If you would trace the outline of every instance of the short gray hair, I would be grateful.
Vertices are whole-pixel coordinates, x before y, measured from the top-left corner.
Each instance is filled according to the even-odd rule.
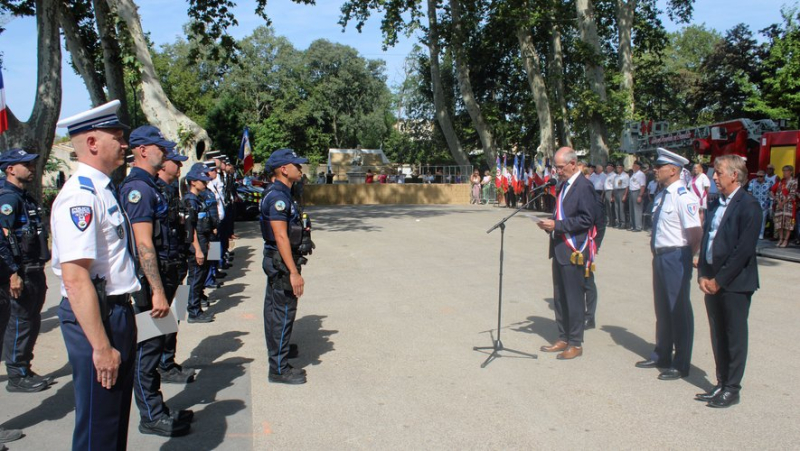
[[[717,157],[714,162],[714,170],[720,173],[723,165],[728,174],[732,176],[735,171],[737,180],[742,187],[747,183],[748,177],[748,171],[746,165],[745,159],[738,155],[734,155],[725,155]]]

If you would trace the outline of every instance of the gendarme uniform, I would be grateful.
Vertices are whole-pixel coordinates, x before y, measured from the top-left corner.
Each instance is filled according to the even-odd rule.
[[[55,200],[51,212],[51,229],[53,233],[52,270],[62,280],[61,291],[63,298],[58,311],[60,323],[73,373],[76,410],[72,449],[125,449],[126,444],[133,384],[136,341],[136,325],[130,300],[130,294],[139,290],[140,285],[136,277],[133,257],[129,252],[129,228],[110,179],[106,174],[84,163],[78,163],[76,171],[66,183]],[[89,260],[89,277],[93,280],[98,296],[100,314],[110,343],[120,353],[121,363],[116,384],[110,389],[105,389],[97,379],[93,358],[93,350],[72,309],[62,278],[62,264],[78,260]],[[117,100],[59,122],[59,127],[68,127],[70,135],[74,137],[86,131],[105,128],[112,129],[125,129],[116,116]]]
[[[653,230],[651,240],[651,247],[653,254],[654,299],[656,318],[656,346],[649,359],[656,362],[659,367],[677,369],[685,377],[689,373],[694,331],[693,314],[689,295],[692,272],[692,252],[686,231],[692,228],[701,228],[698,199],[685,186],[683,181],[679,179],[661,191],[653,201]],[[672,164],[681,167],[689,162],[686,159],[665,149],[658,148],[659,156],[656,165]]]
[[[192,240],[197,236],[200,252],[207,257],[209,245],[216,223],[212,215],[213,207],[206,203],[204,194],[195,195],[191,191],[187,191],[183,198],[184,207],[187,213],[186,224],[187,241],[190,245],[188,256],[188,282],[190,289],[188,304],[189,322],[209,322],[213,319],[202,310],[201,302],[206,279],[209,269],[209,264],[207,259],[202,265],[198,265],[196,259],[196,250]],[[195,163],[185,178],[188,183],[198,180],[207,182],[211,180],[207,175],[207,168],[201,163]]]
[[[293,368],[289,365],[288,358],[290,347],[289,343],[296,315],[298,299],[293,293],[288,270],[278,250],[271,223],[278,221],[287,223],[287,230],[294,260],[299,272],[305,260],[304,255],[310,253],[310,248],[305,252],[301,248],[305,234],[310,244],[310,227],[303,223],[303,215],[297,203],[291,197],[291,187],[276,179],[265,194],[260,206],[262,235],[265,241],[262,267],[268,279],[265,296],[264,317],[266,342],[268,347],[270,380],[280,380],[286,378],[296,383],[306,382],[304,372]],[[306,158],[301,158],[289,149],[282,149],[272,153],[265,166],[270,171],[287,164],[301,164],[307,162]]]
[[[50,258],[47,228],[43,221],[42,211],[37,202],[23,189],[19,188],[12,183],[8,182],[0,189],[0,226],[7,231],[9,244],[16,263],[19,267],[17,274],[22,278],[23,288],[19,297],[10,301],[10,320],[5,332],[4,346],[2,351],[9,379],[8,390],[19,392],[34,392],[46,388],[53,379],[40,377],[30,369],[34,346],[38,337],[41,323],[41,312],[45,299],[47,289],[44,265]],[[0,170],[5,170],[12,165],[34,161],[39,155],[30,154],[20,149],[13,149],[3,153],[0,157]],[[4,291],[0,296],[11,295]]]

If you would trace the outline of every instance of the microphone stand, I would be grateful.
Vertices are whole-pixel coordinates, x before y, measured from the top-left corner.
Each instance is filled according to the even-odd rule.
[[[491,350],[491,352],[485,361],[481,364],[481,368],[485,368],[490,363],[497,358],[502,356],[499,352],[504,351],[516,354],[522,356],[537,359],[537,355],[523,352],[504,347],[501,340],[501,322],[503,289],[503,273],[504,251],[504,243],[505,223],[514,216],[543,195],[547,187],[555,185],[549,184],[541,185],[543,189],[541,193],[534,197],[490,228],[486,233],[488,234],[498,228],[501,230],[501,236],[499,274],[499,293],[498,306],[497,329],[497,338],[493,340],[492,346],[476,347],[472,350],[479,351]]]

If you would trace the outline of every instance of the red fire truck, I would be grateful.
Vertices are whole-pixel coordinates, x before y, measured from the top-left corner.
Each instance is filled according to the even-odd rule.
[[[719,155],[736,154],[746,158],[751,178],[760,169],[764,169],[771,163],[779,173],[782,166],[790,165],[796,168],[800,158],[800,130],[782,130],[787,125],[785,120],[774,121],[769,119],[761,120],[737,119],[725,122],[671,131],[666,122],[628,122],[623,133],[623,151],[630,153],[643,153],[654,152],[658,147],[710,156],[712,162]]]

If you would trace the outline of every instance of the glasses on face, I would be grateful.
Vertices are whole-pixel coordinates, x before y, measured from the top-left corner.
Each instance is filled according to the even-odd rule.
[[[564,165],[555,165],[555,169],[558,171],[560,171],[564,169],[566,167],[570,165],[575,163],[576,162],[571,162]]]

